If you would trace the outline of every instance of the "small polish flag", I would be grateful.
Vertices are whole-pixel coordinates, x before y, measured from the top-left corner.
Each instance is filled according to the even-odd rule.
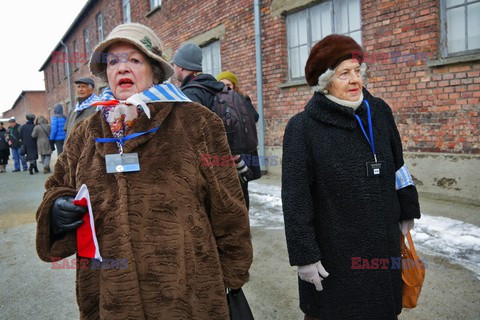
[[[95,227],[92,209],[88,190],[86,185],[82,184],[72,204],[88,208],[88,215],[86,212],[82,219],[84,223],[77,229],[77,252],[80,257],[93,258],[102,261],[102,257],[100,255],[98,243],[95,230]]]

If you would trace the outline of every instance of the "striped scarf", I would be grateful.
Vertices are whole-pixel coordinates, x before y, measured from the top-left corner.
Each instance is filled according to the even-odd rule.
[[[141,112],[144,112],[149,119],[150,117],[150,110],[146,104],[154,102],[192,102],[189,98],[183,94],[179,88],[174,85],[169,83],[155,85],[140,93],[135,94],[125,100],[117,100],[109,87],[105,88],[99,98],[101,100],[92,104],[92,106],[97,106],[97,110],[100,109],[104,118],[109,124],[113,135],[117,138],[121,138],[126,135],[133,125]]]
[[[88,98],[81,103],[79,103],[77,102],[75,109],[76,112],[80,112],[88,108],[93,105],[93,103],[99,101],[99,97],[97,95],[93,94],[91,94]]]

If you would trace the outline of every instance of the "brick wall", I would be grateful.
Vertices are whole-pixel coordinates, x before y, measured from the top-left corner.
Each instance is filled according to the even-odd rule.
[[[368,78],[366,86],[375,95],[384,99],[393,109],[406,151],[476,154],[480,154],[479,135],[480,62],[430,67],[419,59],[411,63],[398,59],[392,63],[391,57],[385,61],[368,61]],[[204,33],[220,25],[225,26],[225,33],[221,41],[222,70],[230,70],[238,75],[241,88],[256,103],[256,79],[253,1],[248,0],[228,1],[206,0],[200,2],[164,0],[161,9],[150,12],[149,0],[131,0],[131,21],[146,24],[156,31],[165,44],[164,52],[170,55],[185,41]],[[363,0],[362,5],[362,29],[363,45],[370,58],[395,52],[405,55],[426,54],[428,61],[438,59],[440,37],[438,0],[418,1]],[[281,147],[284,128],[290,117],[302,110],[313,93],[307,84],[287,86],[288,72],[285,15],[271,14],[270,9],[273,0],[261,1],[265,131],[265,146],[270,147]],[[79,50],[84,52],[83,29],[89,25],[91,48],[97,43],[96,16],[101,11],[103,15],[105,37],[122,19],[121,1],[95,1],[67,40],[70,49],[75,38],[79,44]],[[58,83],[55,69],[55,84],[51,84],[51,64],[47,64],[45,71],[48,83],[47,105],[50,109],[54,103],[68,101],[68,91],[62,64],[60,84]],[[77,70],[72,70],[73,79],[90,75],[86,64],[82,64]],[[309,5],[307,1],[299,1],[301,6]]]
[[[26,122],[26,113],[33,113],[36,117],[43,116],[47,119],[51,118],[50,117],[46,105],[46,96],[44,91],[22,91],[23,96],[19,97],[11,109],[3,113],[3,118],[15,117],[17,123],[22,124]]]

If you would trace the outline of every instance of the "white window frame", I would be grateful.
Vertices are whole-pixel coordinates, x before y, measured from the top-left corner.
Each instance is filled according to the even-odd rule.
[[[288,80],[292,81],[305,79],[304,69],[307,58],[311,48],[320,40],[329,34],[336,33],[352,36],[352,34],[359,35],[358,38],[362,37],[361,23],[361,0],[330,0],[321,2],[307,8],[291,13],[286,16],[287,41],[288,63]],[[322,10],[321,12],[325,15],[325,10],[329,10],[329,23],[323,23],[321,14],[318,19],[325,29],[320,31],[321,36],[314,39],[312,27],[313,13],[318,10]],[[348,1],[357,1],[356,5],[360,8],[359,15],[359,26],[355,28],[350,25],[351,17],[353,13],[349,12]],[[299,43],[299,41],[292,41],[292,33],[297,32],[297,39],[300,39],[300,28],[298,24],[303,21],[301,16],[304,16],[306,20],[304,23],[306,30],[306,42]],[[342,3],[346,9],[347,25],[347,31],[340,32],[341,12],[341,7]],[[293,75],[293,65],[297,63],[297,74]],[[296,44],[291,46],[292,42],[296,42]],[[296,29],[292,29],[296,23]],[[307,52],[304,51],[307,46]],[[361,39],[359,44],[361,45]]]
[[[440,53],[443,58],[462,55],[478,53],[480,52],[480,47],[474,47],[470,48],[469,43],[469,38],[468,34],[469,30],[468,25],[469,21],[474,19],[479,20],[479,17],[474,17],[471,15],[469,15],[469,6],[475,5],[480,7],[480,0],[462,0],[464,3],[458,3],[454,5],[447,5],[448,0],[441,0],[440,3],[441,34],[441,51]],[[464,39],[464,50],[453,51],[449,52],[448,37],[448,13],[459,8],[464,8],[464,18],[462,22],[464,22]]]
[[[160,0],[150,0],[150,10],[153,10],[159,7],[161,7],[162,3],[162,1]]]
[[[220,41],[216,40],[205,45],[201,47],[202,51],[202,68],[203,68],[202,72],[213,75],[214,77],[221,72],[221,50]]]
[[[97,28],[98,38],[98,42],[102,42],[104,39],[103,22],[103,18],[101,13],[99,13],[96,18],[97,22]]]
[[[130,0],[122,0],[123,21],[123,23],[130,23],[131,21]]]

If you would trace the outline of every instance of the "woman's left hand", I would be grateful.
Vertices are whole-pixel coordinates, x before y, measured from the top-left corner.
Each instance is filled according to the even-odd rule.
[[[409,231],[413,229],[414,225],[414,220],[412,219],[408,220],[404,220],[400,222],[400,230],[405,237],[408,232]]]

